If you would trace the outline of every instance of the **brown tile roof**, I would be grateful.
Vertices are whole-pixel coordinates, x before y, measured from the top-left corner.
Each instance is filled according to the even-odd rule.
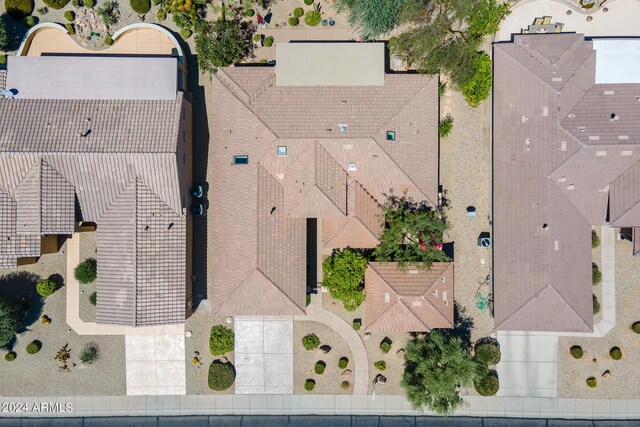
[[[453,263],[433,263],[431,270],[411,269],[402,270],[394,263],[382,263],[374,262],[369,264],[365,276],[365,284],[366,292],[364,326],[367,331],[386,331],[415,332],[428,331],[434,328],[449,328],[453,326],[454,304],[454,284]]]
[[[640,218],[633,207],[637,205],[635,167],[640,158],[640,131],[636,97],[640,92],[639,84],[595,84],[596,51],[581,34],[517,35],[512,43],[494,44],[493,138],[494,180],[494,279],[495,323],[497,329],[583,332],[593,330],[590,227],[604,224],[608,206],[613,225],[637,225]],[[610,121],[612,112],[618,117]]]
[[[4,123],[0,133],[0,267],[15,267],[18,257],[40,256],[40,237],[46,234],[73,234],[76,219],[97,222],[98,269],[97,288],[99,294],[96,318],[98,322],[137,325],[183,322],[186,312],[186,214],[180,197],[187,192],[177,161],[177,146],[184,102],[182,92],[172,101],[95,101],[73,100],[0,100],[0,120]]]
[[[297,314],[304,311],[306,287],[306,218],[323,219],[323,244],[329,247],[374,247],[383,224],[381,205],[388,194],[405,194],[418,200],[437,201],[438,177],[438,147],[437,132],[438,114],[437,77],[424,75],[386,75],[384,87],[275,87],[274,70],[268,67],[221,68],[213,78],[213,110],[211,182],[214,187],[210,193],[212,206],[233,207],[221,209],[212,218],[213,277],[212,296],[214,310],[221,314]],[[232,165],[233,155],[249,155],[249,165]],[[270,295],[257,303],[246,301],[259,295],[250,286]],[[386,141],[386,130],[396,131],[396,141]],[[286,146],[287,156],[277,156],[277,146]],[[348,125],[345,133],[340,133],[337,127],[342,124]]]

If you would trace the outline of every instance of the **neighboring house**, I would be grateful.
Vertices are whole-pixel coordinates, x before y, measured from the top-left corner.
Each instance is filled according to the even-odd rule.
[[[277,45],[277,66],[220,68],[213,78],[213,126],[211,130],[213,154],[211,204],[215,207],[212,214],[212,291],[210,296],[215,313],[225,315],[287,315],[304,313],[306,288],[316,286],[322,257],[336,247],[374,248],[384,224],[382,205],[388,195],[403,196],[435,206],[438,202],[438,77],[432,75],[385,73],[384,43],[292,43]]]
[[[515,35],[513,42],[494,44],[493,139],[494,181],[493,196],[495,326],[501,330],[585,332],[593,330],[591,227],[607,224],[618,227],[634,227],[640,225],[640,60],[640,41],[618,39],[586,40],[582,34],[555,34],[551,35]]]
[[[12,57],[8,59],[5,87],[16,94],[15,99],[0,99],[0,268],[14,268],[29,258],[40,257],[42,250],[41,242],[72,234],[78,224],[94,223],[97,227],[97,322],[140,326],[184,321],[191,301],[190,218],[187,214],[191,179],[191,104],[177,88],[177,59],[173,57],[107,57],[64,56]]]

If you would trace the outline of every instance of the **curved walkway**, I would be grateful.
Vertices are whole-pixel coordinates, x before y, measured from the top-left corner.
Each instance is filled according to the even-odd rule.
[[[369,377],[369,366],[367,353],[361,338],[349,324],[337,315],[327,310],[322,307],[322,293],[311,295],[311,303],[306,308],[307,316],[295,316],[293,320],[312,321],[324,324],[329,327],[341,336],[344,341],[349,345],[355,365],[354,374],[354,384],[353,395],[365,395],[368,393]]]

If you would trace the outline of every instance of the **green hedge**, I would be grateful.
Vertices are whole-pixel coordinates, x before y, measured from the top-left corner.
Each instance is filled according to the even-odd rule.
[[[501,356],[501,352],[499,348],[496,344],[488,342],[483,342],[475,345],[475,359],[481,363],[488,365],[495,365],[500,362]]]
[[[93,292],[89,297],[90,304],[95,306],[97,303],[97,292]]]
[[[150,0],[130,0],[130,3],[131,7],[137,14],[142,15],[148,13],[151,7],[151,3]]]
[[[209,367],[208,380],[208,384],[211,389],[217,391],[225,390],[231,387],[235,380],[235,369],[231,363],[222,363],[219,361],[213,361]]]
[[[476,60],[474,74],[470,81],[465,86],[460,89],[467,102],[472,107],[479,107],[480,102],[488,98],[490,93],[492,82],[492,63],[490,57],[485,53],[481,53]]]
[[[71,0],[43,0],[46,5],[54,9],[61,9],[66,6],[69,2]],[[86,6],[86,1],[85,4]]]
[[[234,331],[222,325],[215,325],[211,328],[210,335],[209,345],[212,355],[217,356],[225,354],[233,350],[234,346]]]
[[[80,263],[74,270],[74,275],[76,279],[82,284],[86,284],[91,283],[96,280],[97,274],[97,261],[92,258],[88,258]],[[75,34],[75,28],[70,24],[66,24],[66,28],[71,34]]]
[[[28,16],[32,14],[35,6],[33,0],[5,0],[5,10],[12,18],[16,19],[21,20]]]
[[[497,375],[494,370],[486,376],[478,381],[474,381],[474,387],[477,392],[482,396],[492,396],[496,394],[499,389],[499,381]]]

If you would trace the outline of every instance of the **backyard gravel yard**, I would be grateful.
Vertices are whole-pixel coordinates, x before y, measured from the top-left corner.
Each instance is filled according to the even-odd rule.
[[[637,397],[637,391],[640,380],[640,335],[633,332],[630,328],[633,322],[640,320],[640,275],[640,257],[632,255],[632,243],[624,240],[615,240],[616,268],[616,325],[604,338],[583,338],[561,337],[559,341],[558,384],[558,397],[629,399]],[[574,345],[581,345],[585,355],[580,359],[574,359],[569,353],[569,348]],[[621,360],[613,360],[609,355],[609,350],[615,346],[620,347],[623,355]],[[597,386],[592,388],[587,387],[586,380],[593,376],[597,381]],[[606,371],[610,371],[610,376],[603,375]]]
[[[85,322],[96,322],[96,307],[90,303],[89,299],[91,294],[96,291],[96,285],[94,281],[93,283],[80,285],[80,304],[79,311],[81,320]],[[80,261],[89,258],[97,258],[96,237],[96,232],[84,232],[79,233],[80,239]]]
[[[304,321],[294,321],[293,345],[294,371],[294,394],[352,394],[354,375],[354,361],[348,345],[338,334],[328,327],[319,323]],[[318,348],[308,351],[302,346],[302,338],[309,333],[315,333],[321,341],[321,346],[326,345],[330,346],[331,350],[325,354]],[[315,374],[314,369],[317,361],[322,361],[326,363],[326,368],[323,374]],[[316,383],[313,392],[306,391],[304,386],[307,379],[313,379]],[[340,369],[338,365],[340,357],[347,357],[349,361],[346,369]],[[348,389],[341,389],[342,381],[348,381],[352,386]],[[346,370],[350,370],[352,374],[341,375]]]

